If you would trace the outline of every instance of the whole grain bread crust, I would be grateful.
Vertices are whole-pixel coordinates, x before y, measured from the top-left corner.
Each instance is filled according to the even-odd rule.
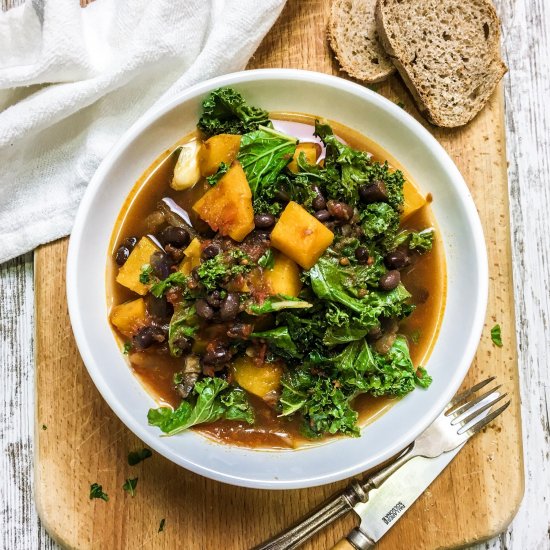
[[[382,81],[395,71],[395,67],[378,40],[378,36],[374,16],[376,0],[334,0],[331,5],[331,11],[327,30],[329,43],[342,69],[353,78],[369,83],[374,83]]]
[[[418,71],[414,63],[422,63],[422,52],[411,57],[411,52],[405,51],[410,42],[405,45],[400,41],[405,36],[398,36],[397,31],[407,27],[402,25],[395,29],[395,18],[389,13],[394,6],[403,10],[403,3],[398,0],[377,0],[375,15],[380,41],[409,89],[420,110],[429,121],[441,127],[456,127],[464,125],[473,119],[485,105],[498,83],[508,69],[500,57],[500,40],[499,19],[491,2],[487,0],[475,0],[479,5],[483,5],[490,20],[482,26],[486,37],[491,32],[491,43],[487,57],[487,65],[477,79],[470,87],[470,92],[463,97],[457,97],[451,102],[445,96],[443,86],[444,78],[438,75],[439,79],[432,87],[425,86],[430,76]],[[432,44],[430,34],[429,28],[426,44]],[[439,0],[439,4],[452,3],[452,0]],[[455,100],[457,104],[450,109],[448,105]],[[418,5],[423,0],[410,0]],[[472,51],[472,57],[479,52]],[[454,78],[451,70],[449,78]],[[431,0],[424,0],[427,4]],[[472,0],[461,0],[467,2]]]

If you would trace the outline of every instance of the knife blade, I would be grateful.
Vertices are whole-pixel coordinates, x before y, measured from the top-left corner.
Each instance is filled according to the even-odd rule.
[[[347,537],[348,541],[358,550],[364,550],[371,547],[383,537],[388,531],[426,490],[461,450],[464,444],[456,449],[443,454],[436,458],[415,457],[390,476],[380,488],[372,490],[368,502],[356,504],[353,509],[361,520],[359,527],[353,530]]]

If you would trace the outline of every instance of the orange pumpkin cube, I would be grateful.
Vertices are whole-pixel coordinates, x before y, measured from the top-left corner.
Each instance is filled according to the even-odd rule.
[[[125,336],[131,336],[140,328],[145,325],[146,317],[146,308],[144,298],[138,298],[138,299],[115,306],[112,310],[110,316],[111,323]]]
[[[236,159],[240,146],[241,135],[220,134],[211,137],[205,142],[199,154],[199,164],[201,173],[203,177],[210,176],[217,172],[221,163],[223,162],[229,165]]]
[[[300,278],[300,269],[294,260],[280,252],[275,252],[275,259],[273,269],[264,268],[264,278],[267,283],[269,290],[272,295],[280,294],[295,297],[299,295],[302,285]]]
[[[254,228],[254,214],[252,204],[252,194],[245,175],[240,163],[234,162],[232,166],[224,176],[194,204],[193,209],[214,231],[219,231],[223,236],[228,236],[237,241],[242,241]]]
[[[263,399],[280,389],[280,382],[283,372],[281,366],[271,363],[267,363],[259,366],[255,363],[254,359],[246,356],[243,356],[236,359],[231,368],[233,372],[235,380],[241,388]]]
[[[403,188],[404,200],[404,206],[402,214],[402,220],[408,217],[417,211],[424,206],[427,202],[426,197],[422,195],[415,185],[408,181],[405,181]]]
[[[275,226],[271,234],[271,244],[305,269],[311,268],[332,242],[334,238],[334,234],[296,202],[290,201],[286,207]]]
[[[321,148],[320,144],[311,142],[304,142],[297,145],[292,161],[288,164],[288,168],[294,173],[298,173],[299,169],[297,161],[301,153],[304,153],[308,164],[315,164],[317,160],[321,153]]]
[[[140,282],[140,276],[143,268],[149,264],[151,255],[155,252],[159,250],[158,246],[151,241],[148,237],[142,237],[136,245],[128,258],[124,264],[119,270],[116,280],[118,283],[141,295],[146,295],[149,289],[149,285]]]

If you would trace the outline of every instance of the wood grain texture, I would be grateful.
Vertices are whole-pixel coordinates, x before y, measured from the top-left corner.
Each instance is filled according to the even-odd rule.
[[[176,547],[183,532],[187,534],[186,548],[247,548],[288,525],[344,483],[300,491],[271,492],[240,489],[213,482],[186,471],[157,456],[136,468],[127,467],[127,452],[140,445],[109,410],[89,380],[69,331],[64,291],[63,270],[66,240],[41,248],[36,255],[37,379],[37,421],[48,426],[47,431],[37,430],[36,453],[36,503],[49,533],[70,548],[93,548]],[[485,227],[491,266],[491,295],[486,329],[467,384],[495,373],[516,400],[504,419],[475,439],[381,543],[380,548],[397,548],[404,541],[418,549],[461,546],[493,535],[505,529],[517,509],[523,488],[519,400],[514,332],[505,328],[514,326],[512,293],[502,95],[499,90],[476,122],[461,130],[443,131],[427,125],[455,160],[473,191]],[[251,61],[250,67],[294,67],[337,73],[325,39],[329,0],[302,3],[292,0]],[[307,547],[323,550],[346,533],[354,521],[351,517],[320,533]],[[383,95],[406,104],[406,109],[418,116],[397,76],[378,88]],[[109,503],[88,500],[89,484],[98,481],[110,497]],[[487,334],[497,320],[504,328],[504,348],[495,348]],[[125,478],[139,476],[137,495],[133,500],[121,490]],[[159,520],[166,517],[166,531],[157,534]],[[508,479],[505,488],[500,481],[504,475]]]
[[[525,497],[517,517],[505,533],[478,547],[494,550],[515,549],[525,550],[549,548],[550,518],[550,423],[549,419],[550,387],[548,364],[550,353],[548,326],[550,287],[548,213],[550,209],[550,183],[548,173],[550,158],[550,113],[548,108],[550,63],[549,52],[550,6],[545,0],[495,0],[503,25],[504,57],[511,71],[505,78],[506,120],[510,193],[513,235],[514,279],[522,390],[522,402],[527,482]],[[2,527],[0,549],[50,549],[56,547],[41,527],[32,502],[33,481],[31,468],[33,371],[32,366],[32,263],[28,255],[0,266],[0,357],[4,378],[0,403],[1,434],[0,445],[0,523]],[[139,492],[146,472],[134,469],[132,475],[139,475],[138,493],[131,505],[145,506]],[[447,524],[440,513],[430,519],[443,530]],[[394,549],[416,547],[410,540],[397,544]],[[12,447],[25,450],[8,459]],[[14,0],[2,0],[2,8],[7,9]],[[67,365],[60,359],[56,366],[63,372]],[[166,531],[176,527],[167,518]],[[464,492],[470,486],[464,478]],[[92,457],[99,450],[91,447]],[[117,525],[124,525],[124,514]],[[507,479],[498,479],[506,487]],[[107,508],[112,518],[116,512]],[[134,507],[131,514],[140,514]],[[151,540],[156,533],[153,525]],[[174,547],[186,547],[184,542]],[[144,463],[143,469],[153,467]],[[78,496],[83,502],[86,494]],[[94,506],[106,504],[95,501]],[[154,475],[156,467],[148,472]]]

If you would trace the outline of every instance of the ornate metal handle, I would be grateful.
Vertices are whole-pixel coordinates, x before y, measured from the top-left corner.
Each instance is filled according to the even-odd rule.
[[[337,519],[350,512],[357,502],[366,502],[368,499],[368,495],[362,488],[360,483],[354,480],[344,491],[334,497],[293,526],[269,540],[254,548],[254,550],[290,550],[296,548],[320,530]]]

